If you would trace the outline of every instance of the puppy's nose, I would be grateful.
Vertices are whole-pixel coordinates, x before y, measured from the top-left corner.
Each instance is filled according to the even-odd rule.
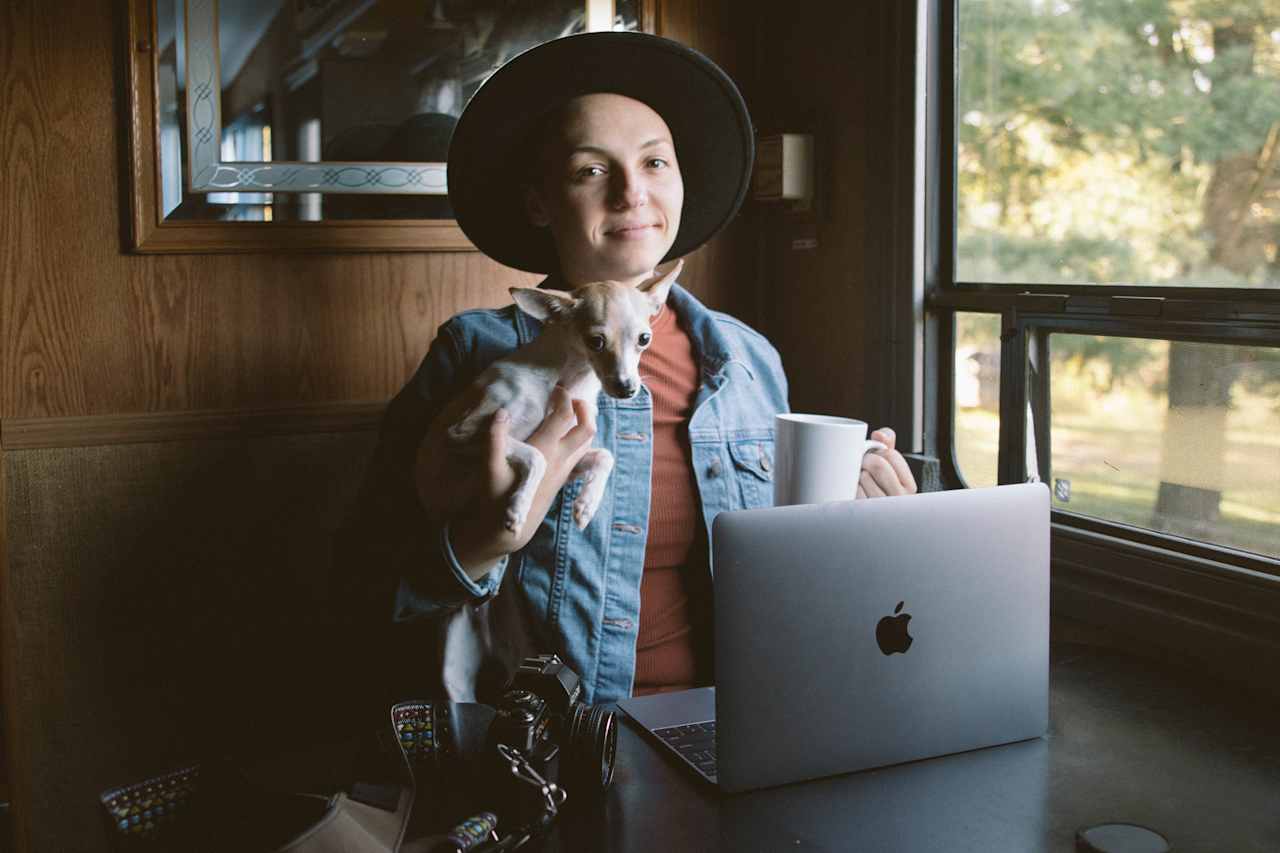
[[[631,380],[623,379],[616,379],[611,383],[613,395],[617,398],[629,398],[634,396],[638,391],[639,387],[638,383]]]

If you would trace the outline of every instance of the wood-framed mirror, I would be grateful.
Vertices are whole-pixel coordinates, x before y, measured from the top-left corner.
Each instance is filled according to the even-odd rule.
[[[131,251],[147,253],[294,251],[474,251],[449,211],[444,162],[452,129],[467,99],[493,70],[519,52],[551,38],[587,30],[634,29],[653,32],[655,0],[128,0],[128,64]]]

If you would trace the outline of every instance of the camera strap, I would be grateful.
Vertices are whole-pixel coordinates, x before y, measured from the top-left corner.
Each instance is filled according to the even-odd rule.
[[[493,853],[516,850],[548,831],[567,798],[566,791],[540,774],[521,751],[505,744],[495,746],[498,756],[514,778],[537,791],[542,808],[532,820],[499,833],[497,816],[492,812],[482,812],[466,819],[444,835],[423,839],[404,846],[401,853]],[[438,767],[442,758],[449,754],[453,740],[450,736],[450,729],[457,724],[447,702],[401,702],[391,709],[392,727],[416,789],[420,769]]]

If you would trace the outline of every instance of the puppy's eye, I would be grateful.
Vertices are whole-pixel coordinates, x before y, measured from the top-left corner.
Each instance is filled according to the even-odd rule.
[[[606,340],[604,336],[596,334],[587,338],[587,346],[593,351],[600,352],[606,347]]]
[[[647,332],[640,334],[638,340],[639,346],[643,347],[647,347],[651,341],[651,334]]]

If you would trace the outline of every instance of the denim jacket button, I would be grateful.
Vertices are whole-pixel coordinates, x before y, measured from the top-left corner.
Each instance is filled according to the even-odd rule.
[[[761,469],[767,472],[771,470],[771,461],[763,446],[760,446],[760,465]]]
[[[713,460],[710,464],[707,470],[708,477],[717,477],[721,472],[721,463],[717,460]]]

